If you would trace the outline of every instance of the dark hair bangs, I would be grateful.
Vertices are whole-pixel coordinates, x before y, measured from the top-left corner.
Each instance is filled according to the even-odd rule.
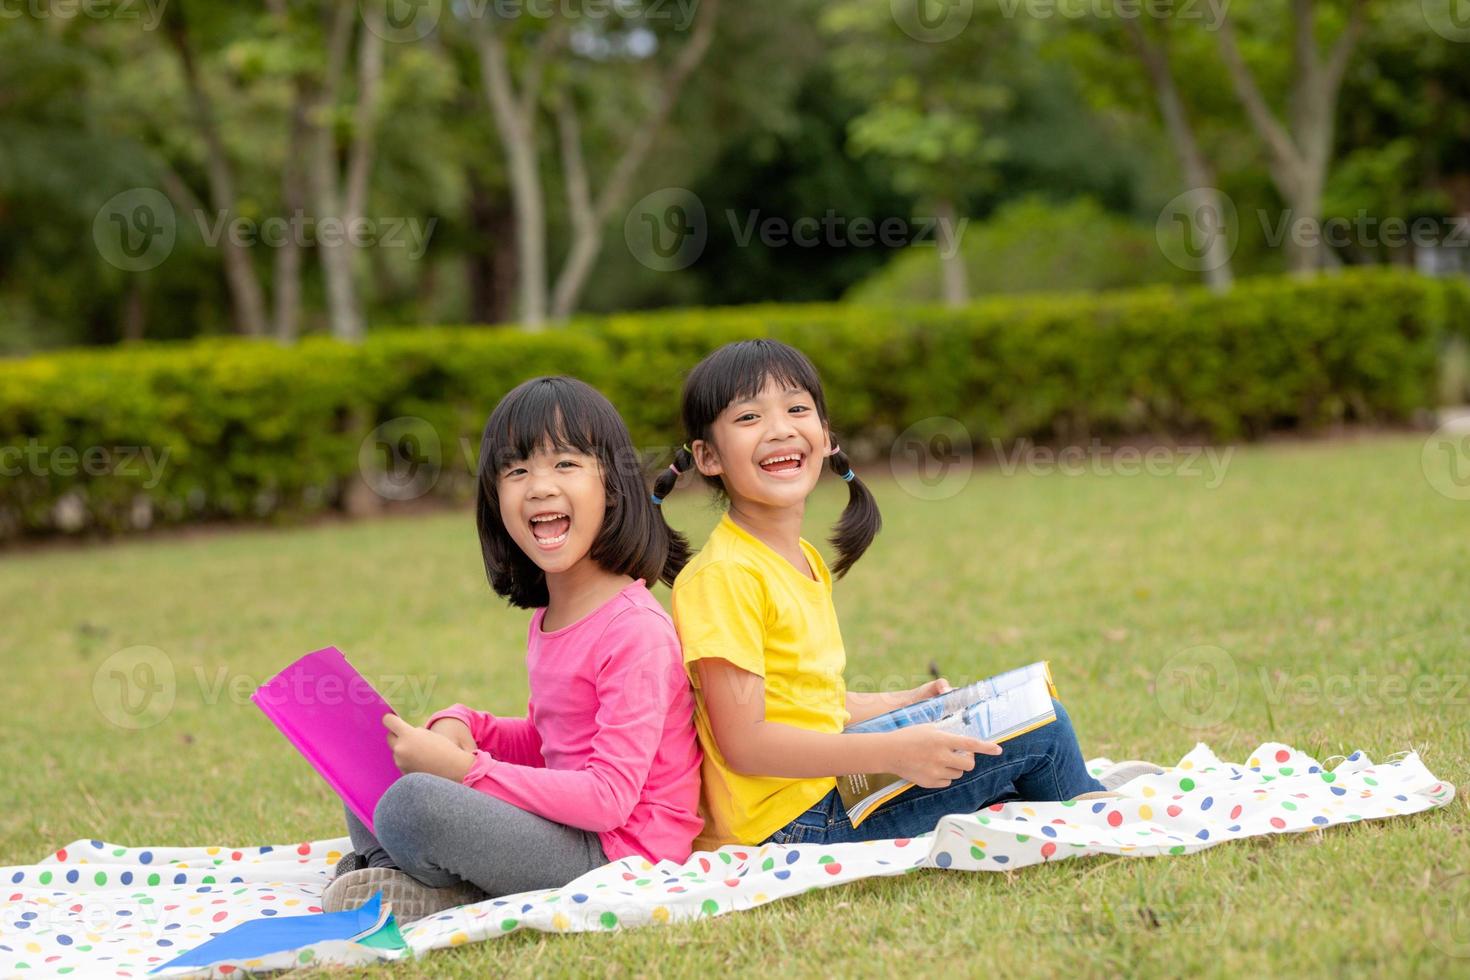
[[[685,384],[682,411],[685,430],[692,438],[707,439],[709,428],[722,412],[734,402],[756,397],[771,379],[780,385],[804,389],[812,395],[819,417],[825,425],[828,418],[820,379],[811,361],[799,351],[779,341],[764,339],[755,339],[725,345],[700,362],[690,373]]]
[[[527,459],[543,448],[552,451],[573,451],[596,456],[608,463],[610,451],[625,444],[631,449],[631,440],[621,419],[606,398],[584,382],[568,377],[542,377],[523,383],[504,398],[492,413],[483,432],[481,448],[481,472],[493,479],[506,465]]]

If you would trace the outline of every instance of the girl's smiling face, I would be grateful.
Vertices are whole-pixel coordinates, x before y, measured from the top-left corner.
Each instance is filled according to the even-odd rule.
[[[737,400],[728,405],[711,424],[709,440],[695,440],[690,447],[701,474],[721,477],[731,498],[773,507],[788,507],[804,502],[820,478],[822,466],[831,449],[829,431],[816,410],[814,398],[806,388],[785,386],[769,376],[760,392],[749,398]]]
[[[595,456],[570,449],[560,450],[544,445],[526,459],[514,460],[502,467],[497,477],[500,518],[516,545],[548,575],[567,571],[588,555],[600,532],[605,514],[606,494],[600,460]]]

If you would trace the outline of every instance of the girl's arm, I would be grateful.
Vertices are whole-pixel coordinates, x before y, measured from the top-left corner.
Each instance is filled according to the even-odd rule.
[[[735,561],[716,560],[681,581],[673,594],[674,613],[687,662],[694,663],[703,702],[718,751],[730,769],[745,775],[806,778],[889,771],[926,788],[944,787],[974,766],[974,753],[999,754],[1000,748],[990,743],[940,730],[932,725],[914,725],[894,732],[849,734],[816,732],[765,720],[764,651],[767,602],[762,580]]]
[[[540,737],[529,718],[503,718],[458,703],[431,716],[422,727],[431,728],[433,723],[443,718],[451,718],[461,721],[468,727],[476,745],[496,758],[522,765],[538,767],[543,765]]]
[[[598,646],[606,652],[594,677],[595,727],[588,760],[576,770],[523,766],[479,752],[462,783],[550,820],[589,831],[602,832],[624,826],[639,799],[663,735],[675,693],[688,686],[679,664],[678,643],[664,621],[629,611],[612,620]]]
[[[747,775],[805,778],[863,773],[892,772],[925,788],[943,787],[974,767],[974,753],[995,755],[1001,752],[999,745],[925,725],[912,726],[892,732],[847,734],[814,732],[764,719],[764,678],[719,658],[703,658],[695,662],[700,686],[715,742],[727,764],[735,771]]]
[[[850,718],[848,724],[854,724],[902,707],[919,702],[951,690],[948,680],[941,678],[915,688],[890,692],[846,693],[846,708]]]

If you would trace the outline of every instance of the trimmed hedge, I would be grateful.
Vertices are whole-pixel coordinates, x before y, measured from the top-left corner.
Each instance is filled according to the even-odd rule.
[[[416,430],[438,440],[441,475],[430,493],[463,496],[472,484],[471,463],[485,416],[510,386],[539,373],[573,373],[602,389],[623,412],[638,444],[652,450],[677,444],[677,397],[684,374],[700,357],[725,341],[754,336],[779,336],[809,353],[822,371],[834,427],[849,449],[875,451],[912,422],[933,417],[957,418],[978,442],[1025,438],[1049,442],[1144,434],[1167,438],[1249,439],[1277,429],[1313,429],[1339,422],[1402,423],[1434,405],[1438,357],[1450,335],[1470,336],[1470,286],[1382,269],[1362,269],[1313,280],[1249,279],[1222,297],[1201,288],[1163,287],[1095,295],[997,298],[954,310],[934,307],[890,309],[832,304],[703,309],[590,318],[541,334],[478,327],[398,329],[375,332],[359,347],[315,337],[287,349],[268,342],[223,339],[60,353],[0,363],[0,540],[65,529],[123,530],[141,525],[206,519],[288,517],[343,505],[360,479],[359,452],[368,433],[389,420],[414,416]]]

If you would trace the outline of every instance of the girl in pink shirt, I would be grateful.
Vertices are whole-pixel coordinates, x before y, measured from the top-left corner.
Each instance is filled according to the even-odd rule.
[[[359,907],[381,889],[402,922],[487,897],[558,886],[623,856],[684,862],[703,823],[697,813],[701,758],[692,721],[693,703],[673,622],[647,589],[649,581],[671,582],[690,556],[686,540],[668,527],[647,491],[628,431],[613,406],[596,389],[569,377],[542,377],[523,383],[505,397],[490,416],[481,441],[476,520],[486,572],[493,590],[517,607],[534,609],[528,632],[529,710],[525,718],[505,718],[457,704],[433,715],[422,729],[389,714],[383,720],[402,777],[389,787],[372,814],[376,835],[347,810],[347,822],[354,849],[323,897],[327,912]]]

